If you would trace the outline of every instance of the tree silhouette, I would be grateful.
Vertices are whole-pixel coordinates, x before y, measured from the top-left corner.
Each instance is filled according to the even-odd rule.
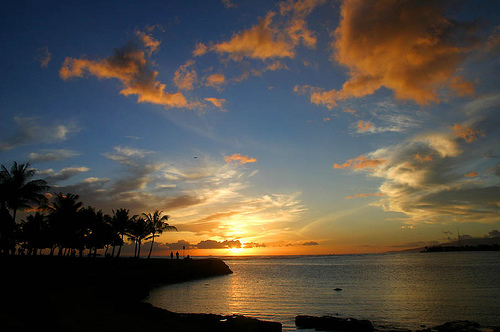
[[[50,239],[48,218],[44,214],[37,212],[33,215],[28,215],[25,220],[21,221],[19,240],[24,244],[21,246],[28,250],[27,255],[37,255],[38,251],[39,250],[51,247],[52,245]]]
[[[14,254],[16,247],[16,240],[17,226],[9,212],[5,206],[0,206],[0,253],[7,255],[10,253]]]
[[[114,231],[119,237],[120,241],[116,242],[116,245],[119,245],[119,249],[116,257],[120,257],[122,247],[124,242],[123,239],[127,232],[129,228],[137,218],[137,215],[129,216],[129,210],[127,209],[121,208],[116,210],[112,210],[113,214],[110,221],[112,227]],[[115,245],[113,245],[113,251],[112,255],[114,256]]]
[[[142,241],[151,233],[148,224],[144,218],[139,217],[130,225],[128,230],[127,235],[130,241],[131,241],[135,244],[134,253],[134,258],[139,258],[141,249]]]
[[[37,203],[40,204],[46,202],[46,198],[43,193],[49,189],[45,180],[40,179],[36,180],[30,180],[35,174],[35,170],[29,169],[30,163],[18,164],[15,161],[9,171],[4,165],[1,166],[0,175],[0,203],[2,208],[5,207],[12,210],[13,212],[12,216],[14,221],[16,221],[16,211],[31,208],[33,203]]]
[[[150,234],[146,239],[152,239],[152,240],[148,256],[146,257],[149,259],[151,255],[154,243],[155,237],[157,237],[165,231],[177,231],[177,227],[169,225],[166,221],[170,218],[168,215],[161,216],[163,212],[156,210],[153,214],[149,213],[147,214],[143,213],[142,216],[145,218]]]
[[[86,248],[89,249],[89,255],[91,255],[93,250],[93,257],[96,257],[98,249],[102,249],[114,243],[118,240],[120,240],[119,236],[115,233],[114,234],[112,226],[110,223],[111,217],[100,210],[96,211],[94,207],[88,207],[79,211],[83,216],[85,231],[84,243]]]
[[[82,220],[82,216],[79,212],[83,204],[82,202],[78,202],[80,196],[69,193],[65,195],[62,193],[58,193],[54,198],[52,206],[49,208],[51,212],[49,216],[55,244],[59,247],[58,255],[63,255],[63,249],[78,249],[81,255],[84,248],[84,243],[83,239],[86,231]]]

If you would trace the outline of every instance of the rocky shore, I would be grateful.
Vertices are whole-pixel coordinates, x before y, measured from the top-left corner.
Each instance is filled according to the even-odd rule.
[[[500,332],[500,327],[485,327],[476,322],[466,321],[458,321],[448,322],[438,326],[425,328],[414,331],[410,330],[400,329],[396,330],[386,329],[381,330],[374,326],[370,320],[360,320],[352,318],[345,318],[330,316],[318,316],[300,315],[295,317],[295,324],[298,329],[305,329],[319,331],[365,332],[374,332],[378,331],[391,332]]]
[[[150,289],[160,285],[228,274],[233,273],[223,261],[217,259],[195,260],[141,259],[91,259],[85,258],[8,256],[0,258],[0,269],[2,277],[0,283],[0,331],[36,331],[41,330],[60,331],[103,332],[118,331],[122,332],[151,331],[222,331],[226,332],[281,331],[281,323],[267,322],[240,316],[224,316],[208,314],[181,314],[154,307],[150,304],[141,302],[149,293]]]

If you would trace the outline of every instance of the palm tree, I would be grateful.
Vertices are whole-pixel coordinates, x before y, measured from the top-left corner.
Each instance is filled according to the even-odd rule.
[[[127,233],[128,228],[133,224],[137,217],[137,215],[129,216],[129,209],[120,208],[122,209],[112,210],[113,214],[110,221],[111,225],[113,228],[114,232],[120,236],[120,241],[118,241],[119,248],[116,257],[119,257],[120,255],[123,244],[124,243],[123,238]],[[115,246],[113,246],[113,251],[112,256],[114,256],[114,252]]]
[[[15,161],[9,171],[4,165],[1,166],[0,175],[0,198],[1,206],[9,208],[13,211],[13,220],[16,221],[16,214],[19,209],[23,210],[32,207],[33,202],[40,204],[46,202],[46,198],[43,193],[49,189],[45,180],[40,179],[36,180],[30,180],[35,174],[35,169],[29,169],[30,163],[18,165]]]
[[[38,249],[42,250],[51,246],[50,240],[48,236],[48,224],[46,216],[40,212],[36,212],[33,216],[33,214],[28,215],[25,220],[22,221],[20,229],[21,230],[20,235],[21,241],[24,242],[24,246],[28,249],[28,255],[37,255]]]
[[[144,213],[142,214],[145,219],[149,229],[151,235],[146,238],[148,239],[152,239],[150,250],[147,258],[149,259],[151,255],[154,243],[154,239],[165,231],[177,231],[177,227],[169,225],[166,221],[170,218],[168,215],[161,216],[163,212],[157,210],[152,214],[150,213],[146,214]]]
[[[49,216],[52,230],[55,241],[59,247],[59,251],[58,255],[62,255],[62,249],[65,248],[79,249],[81,254],[83,249],[83,239],[85,235],[85,228],[82,224],[82,215],[80,212],[83,203],[78,201],[80,195],[57,193],[53,201],[53,206],[48,208],[51,212]]]
[[[151,233],[146,220],[139,216],[129,227],[126,235],[128,236],[129,240],[135,243],[134,258],[140,258],[141,245],[143,240]]]

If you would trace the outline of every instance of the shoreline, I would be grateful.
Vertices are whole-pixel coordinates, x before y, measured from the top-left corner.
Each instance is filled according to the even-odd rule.
[[[79,258],[44,256],[2,256],[0,260],[0,270],[3,278],[0,284],[0,331],[34,331],[46,328],[54,332],[81,331],[103,332],[170,331],[199,332],[197,331],[248,332],[260,331],[265,332],[282,331],[282,324],[244,316],[195,313],[178,313],[156,307],[144,301],[151,290],[160,286],[187,281],[231,274],[232,272],[225,262],[216,258],[188,260],[173,260],[162,258],[141,259],[125,258]],[[414,332],[454,331],[459,325],[462,332],[476,332],[483,328],[478,323],[454,321],[435,327],[424,327]],[[372,331],[384,331],[413,332],[406,329],[387,329],[374,325]],[[324,317],[309,316],[321,325],[325,323]],[[334,323],[345,322],[346,318],[333,317]],[[490,331],[500,332],[499,328],[490,328]],[[327,318],[330,324],[333,319]]]
[[[0,305],[0,326],[2,331],[34,331],[46,328],[55,331],[107,332],[112,331],[128,332],[143,331],[178,331],[193,332],[210,330],[231,332],[242,331],[282,331],[280,323],[263,321],[248,317],[205,314],[182,314],[155,307],[148,303],[142,302],[153,288],[164,285],[216,276],[231,274],[229,267],[220,259],[185,260],[118,258],[120,259],[96,258],[79,258],[44,256],[0,256],[0,266],[4,276],[0,285],[2,297]]]

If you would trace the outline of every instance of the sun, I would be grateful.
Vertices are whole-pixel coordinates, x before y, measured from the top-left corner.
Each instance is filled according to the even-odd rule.
[[[244,253],[244,249],[243,248],[231,247],[233,248],[229,248],[229,249],[231,253],[231,255],[242,255]]]

